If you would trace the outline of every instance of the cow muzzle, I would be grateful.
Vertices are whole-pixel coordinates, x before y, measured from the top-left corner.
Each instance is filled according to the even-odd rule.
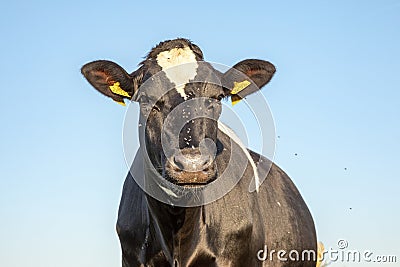
[[[214,161],[215,156],[214,153],[205,153],[201,153],[200,149],[196,148],[185,148],[178,151],[181,153],[177,153],[168,159],[165,165],[165,172],[167,175],[167,179],[176,184],[186,186],[204,185],[214,180],[217,175],[216,171],[215,160]]]

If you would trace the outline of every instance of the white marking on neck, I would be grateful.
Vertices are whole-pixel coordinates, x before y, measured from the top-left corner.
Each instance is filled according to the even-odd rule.
[[[158,54],[156,59],[158,64],[166,74],[167,78],[174,84],[177,91],[185,100],[188,98],[184,90],[185,85],[197,75],[197,70],[198,66],[195,55],[189,47],[183,48],[174,48],[168,51],[165,51]],[[183,64],[187,64],[183,68],[175,67]]]
[[[253,171],[255,182],[256,191],[259,192],[260,182],[259,176],[257,171],[257,167],[254,161],[246,147],[239,138],[234,131],[227,126],[222,123],[223,122],[218,121],[218,129],[219,129],[236,143],[238,144],[245,154],[253,169]]]

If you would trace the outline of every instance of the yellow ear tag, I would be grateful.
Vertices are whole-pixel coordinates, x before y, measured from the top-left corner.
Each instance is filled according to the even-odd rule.
[[[232,106],[233,106],[240,102],[242,99],[237,95],[233,95],[231,96],[231,100]]]
[[[247,80],[245,80],[241,82],[234,82],[234,86],[231,92],[232,97],[231,95],[232,106],[234,106],[235,105],[241,101],[241,98],[237,96],[235,98],[235,95],[243,90],[251,84],[252,83]]]
[[[110,90],[115,94],[126,97],[132,97],[129,94],[120,87],[120,83],[119,82],[115,82],[112,86],[109,86]]]
[[[123,106],[126,106],[125,102],[121,101],[122,102],[114,100],[113,101]]]

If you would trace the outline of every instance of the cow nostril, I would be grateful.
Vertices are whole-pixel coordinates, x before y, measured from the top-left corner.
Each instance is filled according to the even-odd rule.
[[[184,161],[186,160],[184,156],[182,155],[177,155],[179,156],[174,156],[173,158],[173,162],[175,166],[181,170],[185,169],[186,162]]]
[[[205,157],[203,160],[203,161],[202,165],[203,169],[204,170],[210,166],[211,162],[211,158],[209,157]]]

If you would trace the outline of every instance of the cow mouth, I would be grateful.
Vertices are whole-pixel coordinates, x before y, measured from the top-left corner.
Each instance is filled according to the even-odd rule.
[[[177,170],[179,171],[172,171],[174,172],[166,171],[165,174],[165,179],[172,183],[173,183],[180,186],[189,187],[197,187],[206,185],[210,183],[215,180],[216,175],[217,174],[209,171],[207,171],[189,172],[185,171]]]

